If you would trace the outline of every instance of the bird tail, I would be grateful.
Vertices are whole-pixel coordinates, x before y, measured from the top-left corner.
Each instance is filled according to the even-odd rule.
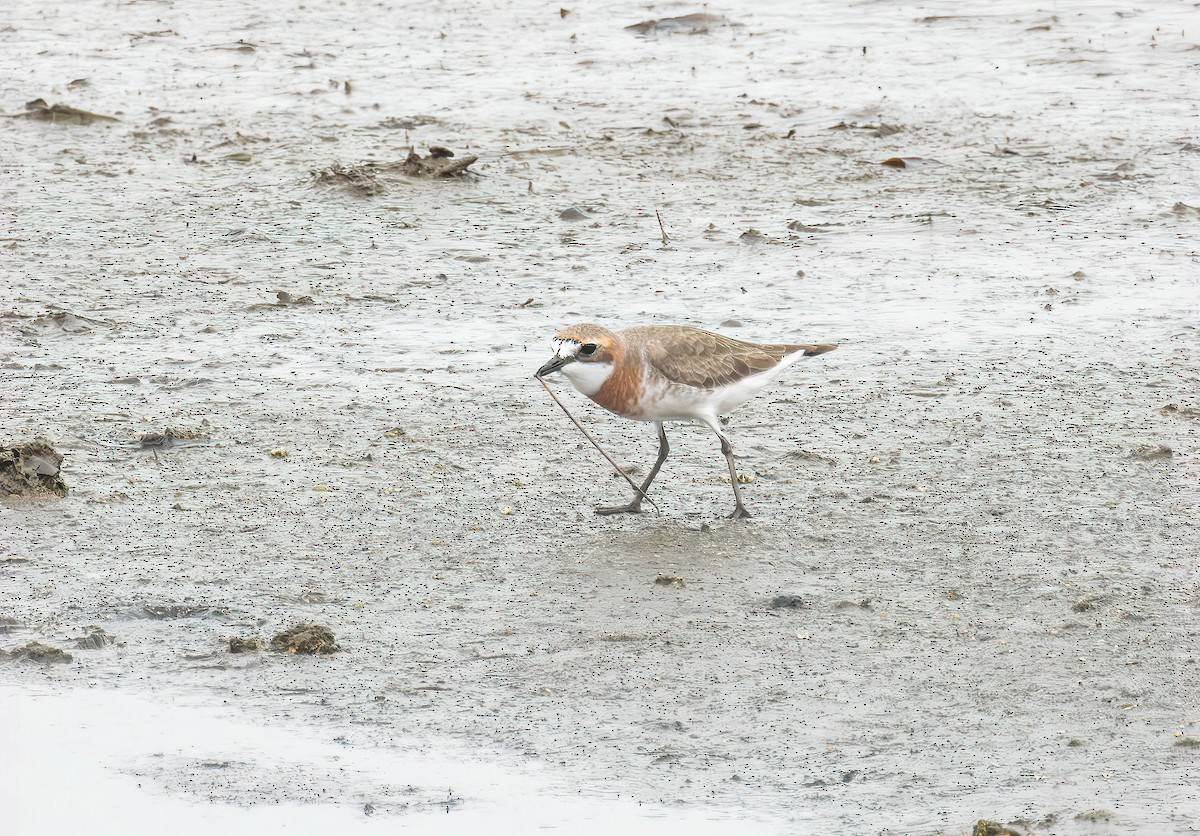
[[[839,344],[802,344],[797,347],[803,350],[803,356],[809,357],[826,353],[835,350]]]

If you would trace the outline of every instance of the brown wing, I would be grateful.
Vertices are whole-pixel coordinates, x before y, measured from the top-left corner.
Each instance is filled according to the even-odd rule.
[[[693,387],[710,389],[736,382],[749,376],[770,370],[786,357],[798,351],[813,354],[823,353],[837,347],[832,345],[779,344],[754,344],[698,329],[682,326],[649,326],[638,330],[645,341],[646,360],[670,380]]]

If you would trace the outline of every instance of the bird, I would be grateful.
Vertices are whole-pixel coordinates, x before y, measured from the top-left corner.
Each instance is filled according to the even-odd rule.
[[[628,419],[651,422],[656,426],[659,444],[658,458],[633,499],[626,505],[596,508],[598,514],[640,513],[642,500],[670,453],[664,422],[697,421],[715,432],[727,463],[735,500],[732,520],[751,517],[743,503],[730,440],[721,430],[720,418],[758,393],[798,359],[824,354],[837,348],[837,344],[750,343],[690,326],[672,325],[635,326],[615,331],[594,323],[582,323],[564,328],[553,337],[554,354],[534,375],[539,378],[561,371],[578,391],[608,411]]]

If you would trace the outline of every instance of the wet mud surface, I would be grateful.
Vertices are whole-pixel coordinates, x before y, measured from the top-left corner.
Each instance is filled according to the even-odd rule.
[[[1051,13],[1031,3],[901,5],[768,2],[702,10],[618,3],[601,12],[531,3],[352,7],[311,0],[270,9],[162,2],[17,9],[1,32],[0,113],[19,114],[34,99],[116,119],[2,118],[0,371],[0,445],[45,437],[64,458],[67,498],[0,502],[0,648],[71,647],[69,663],[0,660],[0,681],[53,694],[103,688],[237,713],[244,722],[334,739],[347,760],[439,744],[514,770],[535,768],[553,796],[624,799],[795,832],[968,833],[982,820],[1025,833],[1189,833],[1200,827],[1196,766],[1198,631],[1200,365],[1197,278],[1199,32],[1187,3],[1096,3]],[[704,429],[669,427],[672,452],[651,494],[662,513],[600,519],[591,508],[628,500],[628,490],[532,380],[556,328],[575,321],[690,324],[757,341],[839,342],[838,351],[801,363],[729,423],[751,521],[728,521],[730,485],[718,446]],[[266,773],[235,753],[217,767],[183,757],[126,768],[167,794],[253,805],[278,799],[344,802],[382,821],[449,798],[442,784],[382,787],[350,772]],[[590,408],[561,379],[550,382],[621,463],[649,468],[655,432]],[[230,651],[231,640],[272,636],[301,621],[327,625],[341,649],[328,656]],[[457,178],[378,174],[416,149],[432,161],[478,158]],[[446,808],[467,815],[474,796],[465,785]]]

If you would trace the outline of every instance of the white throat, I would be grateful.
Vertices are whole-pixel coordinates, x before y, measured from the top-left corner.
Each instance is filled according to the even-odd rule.
[[[561,370],[571,381],[575,388],[583,394],[590,397],[599,391],[613,371],[613,362],[588,362],[576,361],[566,365]]]

